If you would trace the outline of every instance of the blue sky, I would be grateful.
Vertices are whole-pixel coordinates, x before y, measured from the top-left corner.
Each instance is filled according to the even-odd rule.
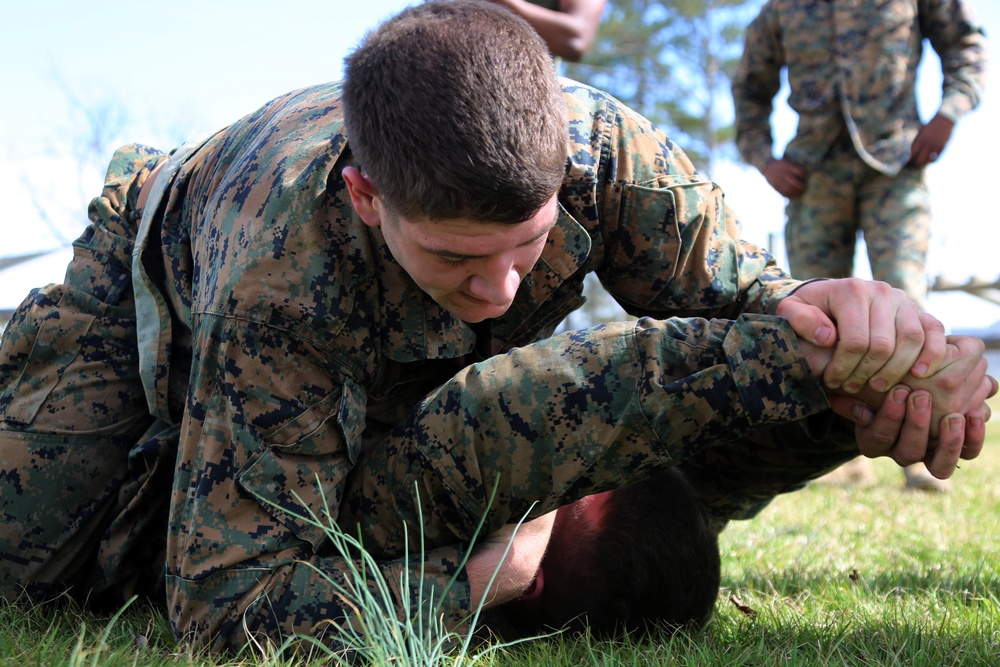
[[[235,2],[181,0],[167,3],[76,0],[40,0],[36,2],[6,3],[0,13],[0,197],[4,203],[2,256],[61,247],[85,225],[86,201],[100,190],[101,175],[96,167],[80,176],[71,157],[81,119],[68,100],[69,92],[93,110],[110,101],[127,116],[119,143],[140,142],[168,149],[180,139],[223,126],[289,89],[340,78],[342,59],[370,27],[414,2],[410,0],[314,1],[265,2],[258,0]],[[947,151],[928,171],[935,216],[929,273],[964,282],[971,274],[995,280],[1000,274],[1000,215],[989,197],[1000,171],[995,165],[1000,147],[1000,68],[992,67],[984,104],[960,124]],[[783,203],[756,172],[736,164],[722,164],[715,175],[744,223],[744,237],[765,246],[772,237],[774,252],[784,264],[782,243]],[[928,308],[953,328],[984,326],[1000,320],[1000,308],[961,294],[932,296]],[[928,114],[936,110],[940,77],[934,62],[921,76],[921,106]],[[994,0],[970,0],[992,36],[1000,36],[1000,4]],[[38,283],[59,281],[66,257],[62,255],[24,279]],[[0,307],[17,304],[30,284],[0,284]],[[795,121],[792,112],[778,110],[778,139],[791,135]]]

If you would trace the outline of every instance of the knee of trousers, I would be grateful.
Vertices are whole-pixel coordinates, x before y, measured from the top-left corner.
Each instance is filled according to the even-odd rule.
[[[110,436],[141,433],[149,421],[147,402],[139,373],[135,313],[131,307],[110,306],[91,294],[66,285],[52,285],[32,292],[16,311],[0,343],[0,424],[9,430],[72,436]]]
[[[127,474],[127,445],[124,440],[11,431],[0,427],[0,595],[12,601],[24,593],[35,600],[57,595],[74,584],[77,576],[86,571],[95,554],[102,533],[113,518],[120,488]]]

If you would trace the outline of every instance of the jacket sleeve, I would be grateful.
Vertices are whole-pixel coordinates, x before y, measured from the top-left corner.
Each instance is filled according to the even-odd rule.
[[[684,152],[658,127],[612,98],[589,89],[569,97],[571,137],[587,137],[576,145],[571,161],[573,187],[594,200],[569,201],[575,217],[586,220],[596,208],[598,222],[585,222],[595,231],[592,255],[601,284],[632,315],[659,318],[695,316],[734,319],[743,313],[772,314],[778,302],[799,284],[782,271],[764,249],[741,239],[741,223],[727,204],[721,187],[697,171]]]
[[[941,61],[943,80],[942,100],[939,113],[955,122],[978,105],[984,88],[987,68],[987,41],[984,29],[969,6],[962,0],[922,0],[920,4],[920,21],[922,33],[930,42]]]
[[[747,28],[743,55],[732,83],[732,92],[734,101],[737,148],[745,161],[762,172],[772,157],[773,143],[770,120],[773,109],[773,100],[781,86],[780,73],[785,64],[780,31],[775,11],[770,3],[764,6],[760,13]]]

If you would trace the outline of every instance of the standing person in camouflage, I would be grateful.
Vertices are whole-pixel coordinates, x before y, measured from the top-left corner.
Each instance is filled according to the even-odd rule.
[[[751,516],[773,498],[861,451],[905,463],[924,459],[941,478],[982,449],[995,381],[987,375],[981,340],[944,336],[944,327],[886,284],[851,279],[803,284],[786,276],[763,250],[739,241],[739,224],[716,185],[703,179],[663,132],[604,93],[557,77],[543,42],[522,18],[485,2],[458,0],[415,5],[371,32],[346,61],[345,81],[295,90],[208,137],[165,154],[133,145],[117,151],[63,284],[34,290],[19,308],[0,347],[0,595],[44,600],[68,591],[91,604],[118,604],[133,591],[164,600],[177,637],[217,651],[302,633],[337,643],[339,626],[358,621],[331,583],[349,576],[349,565],[305,515],[327,516],[362,541],[388,579],[400,613],[433,594],[448,625],[459,626],[478,603],[490,607],[514,600],[528,588],[540,564],[558,507],[680,465],[716,527]],[[590,271],[640,321],[551,336],[559,320],[581,304],[582,281]],[[513,523],[528,516],[505,560]],[[487,538],[469,547],[481,519]]]
[[[924,167],[942,155],[956,122],[978,104],[985,75],[985,35],[965,0],[768,0],[747,29],[742,60],[732,85],[736,115],[737,146],[744,159],[759,170],[774,189],[787,198],[785,237],[790,271],[797,279],[852,276],[857,235],[864,234],[873,277],[902,289],[922,307],[928,287],[925,266],[931,223]],[[940,109],[925,126],[919,118],[915,93],[917,71],[926,37],[940,57],[943,71],[943,94]],[[799,115],[798,130],[781,157],[774,157],[770,120],[773,99],[779,90],[781,69],[786,69],[790,92],[788,103]],[[919,465],[904,468],[908,487],[935,491],[948,488]]]

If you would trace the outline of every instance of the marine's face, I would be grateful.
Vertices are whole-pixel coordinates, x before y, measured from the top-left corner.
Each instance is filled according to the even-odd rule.
[[[436,221],[421,219],[414,220],[382,213],[380,226],[385,240],[394,257],[422,290],[440,305],[465,322],[475,323],[504,314],[512,303],[520,282],[535,264],[542,252],[548,233],[555,224],[558,208],[557,200],[554,196],[531,218],[520,224],[485,223],[478,221],[459,219]]]

